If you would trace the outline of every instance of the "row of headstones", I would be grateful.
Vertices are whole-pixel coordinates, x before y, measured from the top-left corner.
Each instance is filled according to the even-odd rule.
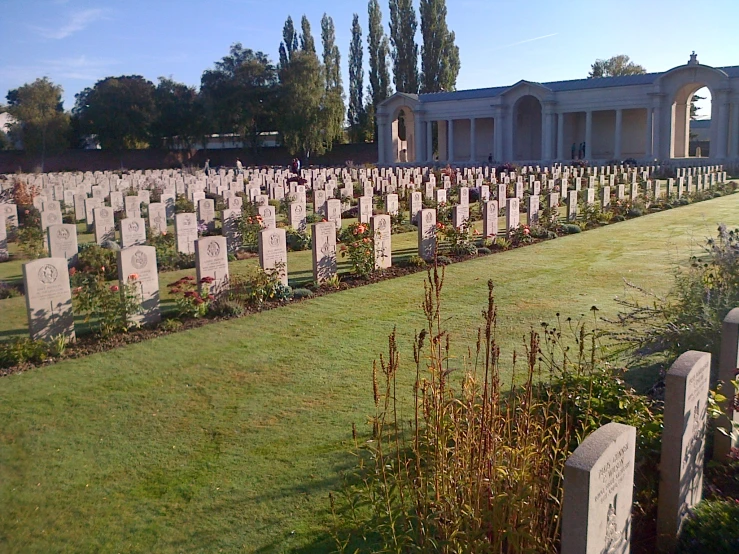
[[[47,340],[59,335],[74,339],[72,301],[67,256],[40,259],[23,264],[23,273],[29,330],[32,339]],[[117,251],[119,285],[122,295],[127,285],[134,286],[141,302],[142,312],[131,316],[131,322],[142,324],[156,323],[160,320],[159,291],[156,250],[153,246],[135,245]],[[203,287],[203,277],[212,277],[212,283],[208,284],[208,294],[220,294],[229,287],[228,250],[226,237],[213,236],[194,239],[197,283]],[[337,273],[337,252],[336,227],[331,221],[313,224],[312,250],[314,279],[319,284],[332,278]],[[284,285],[288,285],[286,230],[266,227],[259,232],[259,263],[264,270],[275,270]],[[379,269],[391,267],[391,220],[389,215],[378,215],[371,218],[371,230],[374,241],[374,266]],[[64,231],[66,226],[62,225],[57,231]]]
[[[618,423],[609,423],[588,436],[568,459],[565,465],[562,525],[562,554],[628,552],[634,481],[636,428]],[[658,551],[673,552],[682,524],[690,511],[702,498],[704,452],[706,440],[711,363],[711,354],[690,350],[679,357],[667,373],[665,380],[664,428],[662,433],[657,528]],[[739,363],[739,308],[734,308],[723,322],[718,378],[726,384],[732,379]],[[719,462],[727,461],[732,448],[737,446],[736,439],[717,431],[714,437],[714,459]],[[724,415],[718,426],[729,431],[730,421],[739,422],[739,412],[732,409],[731,401],[723,405]]]

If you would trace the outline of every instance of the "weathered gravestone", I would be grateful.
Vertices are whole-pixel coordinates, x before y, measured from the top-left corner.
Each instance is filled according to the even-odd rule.
[[[166,213],[166,218],[169,220],[173,219],[175,214],[175,209],[176,197],[174,193],[168,193],[166,192],[161,194],[160,199],[160,203],[164,204]]]
[[[567,198],[567,219],[571,222],[577,220],[578,208],[577,197],[578,193],[576,190],[569,190]]]
[[[259,259],[260,265],[264,271],[272,270],[276,271],[283,285],[288,286],[286,233],[285,229],[280,229],[272,227],[268,227],[259,231],[258,245]],[[334,252],[335,250],[335,233],[334,235]]]
[[[739,423],[739,411],[732,408],[730,400],[734,396],[730,380],[739,379],[737,375],[737,368],[739,368],[739,308],[734,308],[726,316],[722,325],[718,377],[724,384],[723,395],[728,398],[722,405],[722,411],[726,414],[719,419],[718,424],[726,433],[731,431],[731,422]],[[733,448],[739,446],[736,433],[723,434],[718,429],[714,435],[714,460],[726,462]]]
[[[467,187],[460,187],[459,190],[459,205],[462,206],[469,206],[469,188]]]
[[[530,195],[527,199],[527,222],[529,226],[535,225],[539,225],[539,204],[540,204],[538,195]]]
[[[50,225],[47,229],[47,247],[51,258],[65,258],[70,266],[75,265],[78,257],[78,245],[76,225],[72,224],[58,224],[56,225]]]
[[[452,214],[452,225],[457,229],[461,229],[465,222],[469,223],[470,216],[469,209],[469,205],[457,205],[453,207]]]
[[[157,324],[161,319],[159,300],[159,285],[156,254],[156,248],[149,246],[137,245],[129,248],[124,248],[117,252],[118,268],[118,275],[121,292],[124,295],[126,286],[131,286],[139,299],[141,307],[140,312],[133,314],[128,314],[128,320],[138,325]]]
[[[215,230],[215,207],[214,200],[210,199],[202,199],[198,201],[197,206],[198,222],[200,225],[204,225],[207,231],[211,232]]]
[[[243,214],[240,209],[228,209],[223,211],[221,215],[222,229],[221,228],[222,234],[226,239],[229,254],[235,252],[241,245],[241,236],[239,232],[239,223]]]
[[[63,217],[61,211],[41,211],[41,223],[42,231],[45,231],[49,226],[54,225],[63,224]]]
[[[336,227],[333,222],[329,221],[314,224],[312,230],[312,250],[313,270],[314,280],[319,284],[333,277],[336,273],[337,269],[336,246]]]
[[[99,208],[93,208],[93,215],[94,219],[93,226],[93,230],[96,244],[101,245],[107,241],[115,241],[115,221],[113,207],[101,207]]]
[[[483,238],[488,238],[497,236],[498,232],[498,215],[499,213],[498,202],[494,200],[490,200],[483,203],[482,211],[483,225]]]
[[[423,200],[421,192],[412,192],[410,196],[409,205],[410,214],[410,218],[413,223],[417,223],[418,215],[423,208]]]
[[[61,335],[71,340],[75,338],[72,303],[67,260],[63,258],[42,258],[22,265],[28,321],[31,340],[50,340]]]
[[[397,215],[399,211],[399,203],[397,194],[387,194],[385,197],[385,210],[388,214],[393,215]]]
[[[140,208],[141,201],[137,194],[137,196],[127,196],[124,198],[125,214],[127,218],[140,218],[141,209]]]
[[[228,198],[227,205],[229,209],[241,210],[243,207],[243,198],[240,196],[233,196]]]
[[[585,439],[567,460],[564,470],[564,494],[562,511],[561,554],[628,554],[630,550],[631,518],[634,472],[636,428],[618,423],[611,422],[592,433]]]
[[[189,254],[194,253],[194,243],[198,237],[197,217],[194,213],[175,214],[175,232],[177,251],[182,253]]]
[[[509,234],[513,231],[519,227],[520,223],[519,202],[519,198],[508,198],[506,208],[506,227]]]
[[[422,209],[419,214],[418,235],[418,255],[423,259],[427,261],[433,260],[436,252],[436,210],[432,209]]]
[[[262,219],[262,224],[263,228],[267,229],[271,229],[276,228],[276,211],[274,207],[270,205],[265,206],[258,207],[258,212]]]
[[[372,197],[363,196],[358,199],[357,217],[359,223],[369,224],[370,220],[372,216],[373,209],[372,202]]]
[[[153,235],[162,235],[167,233],[167,227],[166,206],[162,203],[149,203],[149,212],[148,216],[149,220],[149,227]]]
[[[18,221],[17,206],[12,203],[0,203],[0,213],[5,217],[6,223],[8,229],[14,229],[18,228]]]
[[[390,215],[376,215],[371,217],[371,232],[374,244],[374,261],[375,269],[384,269],[392,266],[391,231],[392,224]]]
[[[337,230],[341,229],[342,225],[342,220],[341,201],[337,199],[331,199],[326,202],[327,217],[326,218],[329,222],[333,222]]]
[[[600,197],[601,203],[601,209],[606,210],[610,205],[610,186],[603,186],[600,191],[601,199]]]
[[[672,365],[665,378],[664,430],[662,436],[657,528],[658,538],[658,549],[663,552],[673,552],[682,523],[693,506],[700,502],[702,496],[704,451],[706,438],[707,410],[711,363],[711,354],[703,352],[689,351],[680,356]]]
[[[306,213],[306,204],[299,202],[291,202],[289,205],[288,222],[291,227],[297,230],[305,232],[307,226]]]
[[[229,283],[229,274],[227,241],[225,237],[211,236],[198,239],[195,244],[196,276],[200,293],[204,294],[207,288],[208,293],[218,296],[228,289]],[[209,278],[213,281],[209,283],[203,282],[203,278]]]
[[[447,200],[447,193],[446,189],[437,189],[435,192],[436,200],[437,205],[446,204]]]
[[[325,190],[316,189],[313,193],[313,208],[315,214],[319,214],[325,217],[327,216],[326,207],[326,203],[327,199]]]
[[[136,245],[144,244],[146,240],[146,232],[144,218],[126,218],[121,220],[120,221],[120,228],[121,244],[122,248],[127,248]]]

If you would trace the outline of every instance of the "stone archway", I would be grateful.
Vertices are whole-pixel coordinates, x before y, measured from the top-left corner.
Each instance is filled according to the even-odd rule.
[[[695,82],[682,85],[673,96],[671,106],[670,158],[685,158],[690,157],[689,145],[690,141],[691,105],[695,93],[701,89],[705,88],[709,90],[712,103],[713,101],[714,93],[710,86],[702,82]],[[713,129],[714,125],[712,121],[712,127],[711,138],[713,138]]]
[[[518,160],[542,160],[542,105],[538,98],[532,95],[524,95],[515,102],[513,110],[513,159]]]
[[[407,107],[400,107],[393,115],[391,127],[391,140],[392,148],[391,159],[392,163],[407,163],[416,161],[415,118],[413,111]]]

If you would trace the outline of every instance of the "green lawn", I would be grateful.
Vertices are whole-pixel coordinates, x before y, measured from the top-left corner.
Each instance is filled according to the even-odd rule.
[[[422,273],[193,330],[0,379],[0,552],[327,552],[331,547],[327,493],[339,485],[339,471],[352,466],[351,423],[365,435],[367,416],[372,412],[371,363],[386,347],[386,335],[397,324],[406,371],[401,381],[408,386],[412,376],[410,347],[413,331],[421,328]],[[504,361],[530,326],[559,312],[577,317],[596,304],[606,316],[615,312],[614,296],[622,294],[624,277],[662,292],[669,288],[673,263],[684,260],[722,222],[739,227],[739,195],[732,195],[448,267],[444,292],[445,310],[456,354],[462,355],[473,344],[490,277],[496,284]],[[0,302],[0,332],[17,328],[7,315],[16,311],[13,300]],[[290,268],[306,271],[309,253],[291,255]],[[415,236],[399,237],[394,245],[413,247]]]

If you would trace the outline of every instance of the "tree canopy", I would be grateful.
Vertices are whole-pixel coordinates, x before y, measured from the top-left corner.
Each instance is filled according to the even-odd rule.
[[[76,96],[76,103],[73,114],[78,118],[80,131],[84,134],[96,135],[102,148],[116,150],[142,148],[148,147],[152,137],[152,127],[157,116],[154,96],[155,90],[153,83],[138,75],[110,77],[99,81],[91,88],[86,88]]]
[[[631,61],[628,55],[617,55],[606,60],[598,59],[591,65],[591,70],[587,78],[594,78],[624,76],[643,74],[647,73],[646,68]]]
[[[37,79],[34,82],[9,91],[6,97],[9,105],[7,111],[17,122],[10,128],[10,136],[12,140],[22,142],[24,150],[32,154],[40,154],[42,158],[41,163],[43,169],[46,154],[65,149],[69,144],[69,115],[64,112],[61,98],[63,91],[62,87],[51,82],[48,77]]]
[[[446,22],[447,10],[445,0],[420,0],[419,8],[421,19],[421,29],[423,40],[421,53],[422,65],[421,90],[425,92],[451,91],[456,89],[456,81],[460,66],[459,48],[455,45],[455,33],[449,30]]]
[[[392,46],[393,69],[395,89],[400,92],[417,93],[419,89],[418,62],[418,46],[415,41],[417,26],[417,19],[412,0],[390,0],[389,4],[390,10],[390,42]]]

